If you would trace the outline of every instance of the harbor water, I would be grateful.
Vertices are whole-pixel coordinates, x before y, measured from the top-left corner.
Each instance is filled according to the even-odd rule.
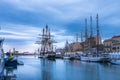
[[[86,62],[82,62],[78,60],[73,61],[67,60],[58,59],[54,60],[40,59],[37,58],[39,57],[31,56],[22,56],[17,58],[19,59],[19,60],[24,62],[24,65],[16,66],[18,67],[14,68],[7,69],[7,67],[4,71],[4,73],[7,77],[7,75],[12,75],[11,79],[9,78],[8,80],[120,80],[120,65],[115,65],[108,63],[109,64]],[[15,79],[12,79],[13,78]]]

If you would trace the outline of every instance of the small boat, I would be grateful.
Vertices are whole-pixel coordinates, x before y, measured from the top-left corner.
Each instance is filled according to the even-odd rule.
[[[5,64],[6,67],[16,67],[18,65],[17,61],[18,60],[13,58],[11,59],[6,59]]]
[[[18,65],[24,65],[24,63],[23,62],[16,59],[7,59],[5,62],[5,66],[8,67],[16,67]]]
[[[25,64],[21,61],[19,61],[15,56],[14,57],[12,53],[8,53],[9,55],[5,60],[5,66],[8,67],[16,67],[18,65],[22,65]]]

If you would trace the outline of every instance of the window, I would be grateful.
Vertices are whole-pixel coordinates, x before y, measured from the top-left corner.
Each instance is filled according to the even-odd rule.
[[[116,48],[119,49],[119,47]]]

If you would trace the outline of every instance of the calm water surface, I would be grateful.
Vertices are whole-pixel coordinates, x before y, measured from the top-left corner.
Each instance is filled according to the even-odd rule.
[[[9,69],[5,70],[5,75],[15,75],[14,80],[120,80],[120,65],[103,64],[95,63],[90,63],[78,61],[73,61],[58,59],[54,61],[39,59],[36,57],[19,57],[19,61],[20,60],[24,62],[24,65],[22,66],[17,66],[17,68],[15,69]]]

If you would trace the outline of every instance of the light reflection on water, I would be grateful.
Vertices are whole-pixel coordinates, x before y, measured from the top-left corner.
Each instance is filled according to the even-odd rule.
[[[120,75],[120,65],[103,64],[97,63],[90,63],[78,61],[73,61],[57,59],[58,60],[52,61],[43,59],[39,59],[34,57],[21,57],[18,59],[24,62],[24,65],[22,66],[18,66],[16,70],[15,68],[12,73],[16,75],[16,80],[120,80],[119,73]]]

